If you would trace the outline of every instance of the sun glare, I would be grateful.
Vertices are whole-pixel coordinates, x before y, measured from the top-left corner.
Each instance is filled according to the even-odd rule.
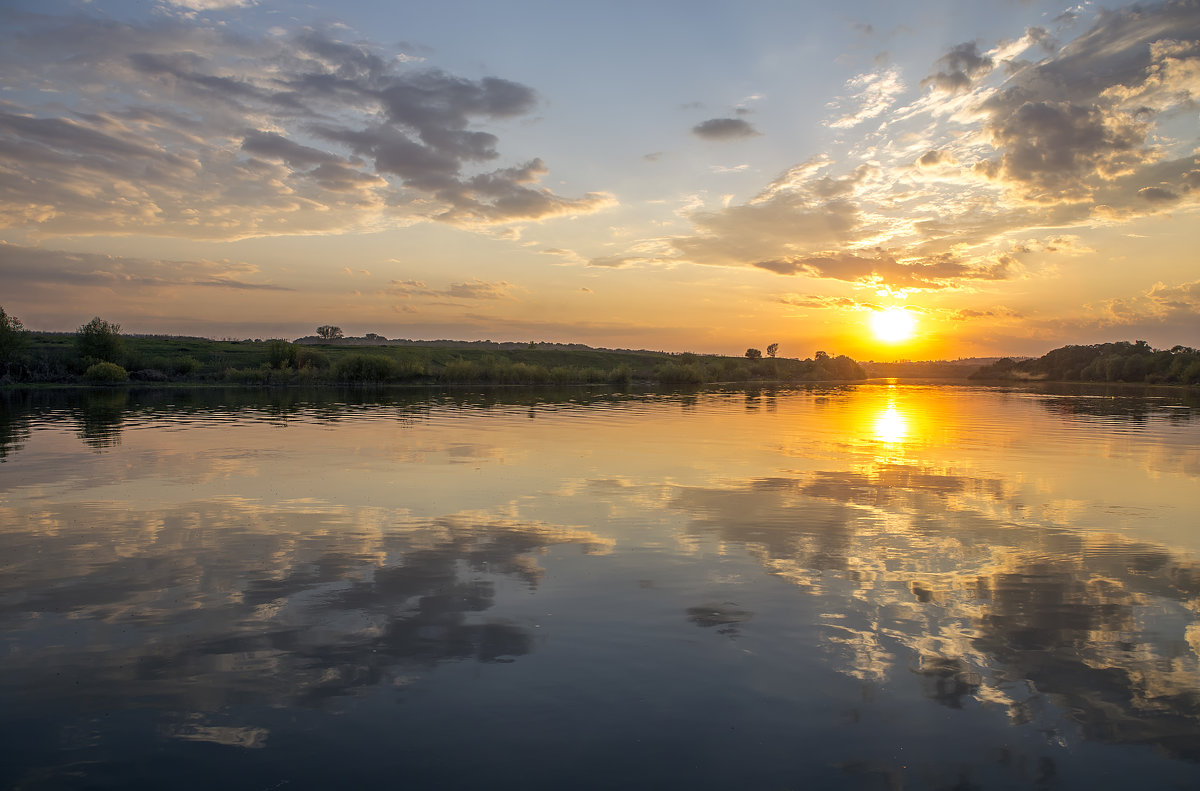
[[[902,308],[894,307],[872,313],[870,321],[873,332],[878,339],[887,342],[897,342],[909,339],[913,336],[916,325],[916,320],[912,313]]]

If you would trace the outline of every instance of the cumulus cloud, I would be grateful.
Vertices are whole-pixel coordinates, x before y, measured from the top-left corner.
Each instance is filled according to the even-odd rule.
[[[729,141],[761,135],[752,124],[740,118],[714,118],[702,122],[692,127],[692,132],[703,139],[714,141]]]
[[[923,79],[921,84],[923,88],[931,85],[939,90],[947,92],[956,92],[968,89],[973,85],[976,79],[990,72],[996,65],[990,56],[979,53],[976,42],[966,42],[955,47],[937,61],[941,70]]]
[[[1184,318],[1195,324],[1200,324],[1200,280],[1171,285],[1159,282],[1143,293],[1132,297],[1110,300],[1104,303],[1103,308],[1109,323],[1125,325],[1141,322],[1147,319],[1166,320]]]
[[[976,42],[955,46],[936,62],[934,72],[922,82],[928,90],[897,107],[903,80],[898,72],[871,72],[851,83],[863,87],[856,110],[835,107],[830,125],[849,127],[869,117],[881,121],[856,151],[836,156],[818,156],[789,169],[748,200],[716,209],[695,208],[686,214],[691,232],[662,239],[654,257],[615,252],[592,264],[614,266],[647,261],[753,267],[788,276],[837,280],[879,290],[978,288],[984,282],[1025,276],[1049,255],[1076,254],[1077,229],[1123,222],[1162,210],[1195,212],[1200,206],[1200,160],[1194,126],[1183,121],[1200,99],[1200,8],[1191,0],[1098,12],[1091,27],[1034,62],[1017,60],[1022,53],[1047,50],[1053,43],[1045,29],[1029,29],[1020,37],[986,49]]]
[[[0,68],[6,87],[21,87],[20,98],[0,106],[0,166],[10,175],[0,183],[0,222],[47,233],[146,233],[221,239],[382,228],[429,220],[472,226],[590,213],[613,203],[611,196],[597,192],[569,198],[540,185],[549,168],[536,156],[503,161],[499,138],[486,125],[530,114],[539,101],[532,87],[496,77],[470,79],[413,64],[368,43],[342,41],[327,30],[308,28],[251,39],[197,19],[173,17],[143,26],[83,15],[56,17],[11,14],[0,20]],[[182,0],[176,4],[198,11],[235,5],[220,0]]]

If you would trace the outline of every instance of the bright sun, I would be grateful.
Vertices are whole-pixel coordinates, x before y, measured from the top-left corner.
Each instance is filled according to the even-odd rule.
[[[870,321],[873,332],[878,339],[887,342],[897,342],[909,339],[913,336],[916,325],[916,320],[913,314],[903,308],[893,307],[881,311],[877,311],[872,314]]]

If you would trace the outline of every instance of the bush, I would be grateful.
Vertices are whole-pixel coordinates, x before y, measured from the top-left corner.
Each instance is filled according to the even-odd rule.
[[[314,349],[308,348],[300,348],[296,355],[296,364],[298,368],[310,368],[318,370],[325,370],[331,368],[331,363],[329,357],[324,353]]]
[[[630,366],[623,364],[610,371],[607,378],[610,385],[625,387],[630,385],[633,379],[633,375]]]
[[[110,362],[101,362],[92,365],[85,371],[84,378],[89,382],[96,384],[114,384],[123,382],[128,379],[128,373],[123,367]]]
[[[268,362],[271,368],[280,369],[287,367],[297,367],[298,351],[294,345],[284,340],[274,339],[269,341],[268,354]]]
[[[28,343],[28,335],[25,331],[20,320],[15,317],[5,313],[4,309],[0,306],[0,362],[5,362],[14,357],[16,353]]]
[[[95,316],[91,321],[77,329],[75,343],[78,354],[82,358],[116,363],[122,359],[124,348],[120,333],[120,325],[108,322]]]
[[[400,372],[399,367],[393,359],[382,355],[354,354],[344,358],[337,363],[335,370],[336,377],[339,381],[359,383],[384,382],[398,376]]]
[[[171,368],[176,375],[185,376],[191,375],[197,372],[201,366],[200,362],[191,356],[186,356],[172,361]]]
[[[669,363],[656,369],[656,378],[661,382],[667,384],[702,384],[705,380],[704,373],[698,363],[684,364]]]

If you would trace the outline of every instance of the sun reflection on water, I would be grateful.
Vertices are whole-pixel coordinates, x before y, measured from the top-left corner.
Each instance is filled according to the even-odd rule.
[[[909,421],[896,407],[894,402],[889,402],[885,410],[876,416],[873,425],[875,438],[879,441],[891,445],[897,444],[905,440],[910,432]]]

